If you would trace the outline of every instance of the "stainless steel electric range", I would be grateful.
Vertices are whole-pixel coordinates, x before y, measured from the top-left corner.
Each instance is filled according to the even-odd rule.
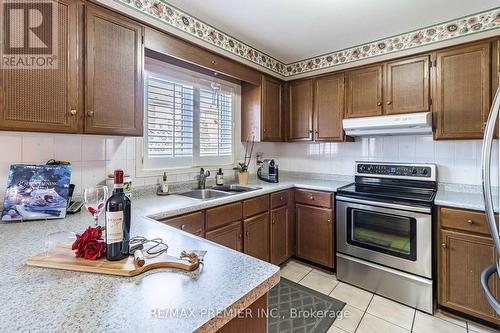
[[[432,164],[420,164],[356,162],[355,183],[343,187],[338,189],[336,199],[337,243],[337,278],[341,280],[429,313],[433,311],[432,237],[433,219],[433,204],[437,189],[436,166]]]

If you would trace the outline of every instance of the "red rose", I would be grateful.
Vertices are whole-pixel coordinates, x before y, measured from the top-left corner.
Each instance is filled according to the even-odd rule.
[[[77,237],[75,241],[72,245],[72,250],[76,250],[75,254],[78,257],[82,257],[86,259],[94,260],[98,259],[104,255],[106,251],[106,245],[102,239],[102,231],[101,227],[89,227],[80,235],[75,236]]]

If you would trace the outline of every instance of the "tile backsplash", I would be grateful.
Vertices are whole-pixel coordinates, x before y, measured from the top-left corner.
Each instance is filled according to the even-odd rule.
[[[481,164],[480,160],[482,140],[433,141],[432,135],[417,135],[415,136],[384,136],[356,138],[356,142],[348,143],[259,143],[253,151],[264,153],[264,158],[276,158],[280,166],[280,170],[345,175],[354,175],[354,162],[360,160],[395,162],[409,162],[434,163],[438,165],[438,182],[479,185],[481,181]],[[492,161],[494,161],[492,171],[493,184],[498,184],[498,140],[494,141]]]

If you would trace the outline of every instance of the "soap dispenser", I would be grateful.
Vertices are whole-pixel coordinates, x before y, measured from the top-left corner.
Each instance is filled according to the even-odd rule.
[[[220,186],[223,185],[224,181],[224,176],[221,168],[220,167],[216,175],[216,185]]]

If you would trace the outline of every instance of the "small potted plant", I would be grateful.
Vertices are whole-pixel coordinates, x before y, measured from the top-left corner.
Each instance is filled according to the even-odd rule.
[[[240,186],[241,185],[247,185],[248,183],[248,167],[250,163],[252,154],[253,152],[254,144],[254,140],[252,137],[250,151],[248,154],[249,143],[250,144],[249,140],[246,141],[245,148],[244,162],[239,162],[237,166],[233,169],[238,171],[238,177]]]

